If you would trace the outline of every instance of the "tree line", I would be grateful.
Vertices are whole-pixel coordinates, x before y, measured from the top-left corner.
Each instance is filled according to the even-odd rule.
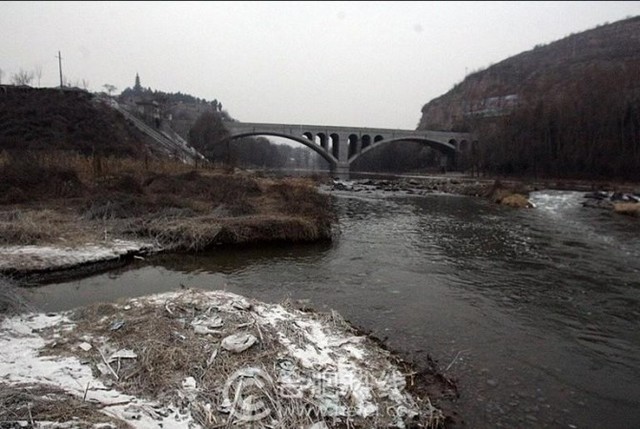
[[[636,181],[640,180],[640,60],[616,64],[598,63],[591,64],[580,74],[581,78],[569,81],[560,79],[543,79],[524,96],[525,102],[509,115],[490,121],[479,121],[471,125],[482,140],[478,161],[485,173],[537,177],[555,177],[593,179],[614,179]]]

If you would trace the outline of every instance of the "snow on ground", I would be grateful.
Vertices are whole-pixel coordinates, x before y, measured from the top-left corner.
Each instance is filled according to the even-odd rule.
[[[386,352],[365,337],[356,335],[339,316],[304,312],[279,305],[251,301],[241,296],[222,291],[183,290],[131,299],[118,307],[138,315],[135,309],[150,306],[177,317],[176,311],[187,308],[207,308],[183,323],[186,329],[191,329],[200,338],[210,338],[213,345],[220,345],[211,356],[211,366],[233,363],[233,355],[239,356],[255,345],[244,341],[253,335],[246,332],[247,323],[231,327],[237,315],[255,322],[250,327],[263,344],[278,351],[255,356],[268,356],[269,362],[256,362],[238,359],[242,366],[227,378],[223,392],[226,396],[216,403],[203,404],[206,410],[221,412],[222,419],[266,419],[264,423],[274,424],[274,409],[281,413],[281,407],[291,403],[291,397],[315,405],[324,418],[347,418],[364,422],[392,409],[393,415],[382,419],[396,427],[404,427],[404,422],[425,412],[405,389],[405,377]],[[43,353],[45,346],[60,342],[78,328],[70,318],[70,312],[59,314],[29,314],[6,318],[0,325],[0,382],[15,386],[24,383],[53,385],[79,397],[98,404],[105,414],[124,421],[136,428],[166,427],[177,428],[200,428],[188,409],[170,404],[161,404],[120,392],[104,381],[108,374],[98,377],[87,360],[74,355]],[[253,395],[243,399],[243,383],[247,386],[247,380],[256,380],[252,385],[267,391],[265,385],[270,384],[281,398],[270,396],[261,404],[266,410],[264,415],[257,414],[255,409],[243,417],[242,412],[256,403]],[[189,375],[182,383],[183,397],[195,399],[198,395],[199,382]],[[78,343],[73,349],[86,351],[106,342],[106,338],[94,338],[81,332],[84,342]],[[244,335],[242,348],[235,350],[224,345]],[[120,350],[125,358],[136,359],[135,350]],[[223,325],[227,336],[221,341],[218,329]],[[429,404],[427,410],[431,413],[440,413]],[[107,364],[113,357],[102,357]],[[157,317],[147,323],[159,323]]]
[[[132,253],[144,253],[158,249],[153,244],[146,242],[115,239],[111,241],[98,244],[90,243],[73,247],[28,245],[29,246],[0,246],[0,271],[7,270],[25,271],[52,270],[68,268],[86,263],[108,261]]]
[[[5,319],[0,326],[0,383],[16,384],[38,384],[51,385],[62,389],[71,394],[103,406],[104,413],[118,419],[135,421],[135,428],[143,429],[160,427],[158,423],[166,423],[165,427],[189,429],[192,422],[189,416],[182,416],[174,412],[165,412],[166,416],[160,420],[147,410],[159,409],[158,404],[128,395],[106,387],[102,382],[94,377],[90,367],[81,363],[79,359],[74,357],[57,357],[40,355],[40,352],[46,344],[56,340],[45,341],[41,334],[42,330],[55,327],[65,330],[73,329],[73,325],[64,314],[51,315],[37,314],[30,314]],[[64,427],[54,425],[50,427]]]

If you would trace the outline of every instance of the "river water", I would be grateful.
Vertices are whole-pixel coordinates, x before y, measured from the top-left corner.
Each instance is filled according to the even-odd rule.
[[[454,403],[464,428],[640,428],[640,221],[607,211],[580,207],[583,193],[566,191],[542,191],[531,194],[536,209],[518,210],[493,204],[483,199],[449,195],[414,196],[378,193],[335,193],[341,233],[335,243],[221,250],[195,255],[160,255],[107,273],[27,290],[32,303],[46,311],[64,310],[88,303],[190,287],[224,289],[269,302],[300,298],[319,310],[335,309],[354,324],[385,340],[387,345],[418,364],[432,356],[446,375],[456,380],[461,395]]]

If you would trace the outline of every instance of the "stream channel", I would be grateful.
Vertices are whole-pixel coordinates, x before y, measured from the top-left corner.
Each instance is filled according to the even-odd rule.
[[[31,303],[43,311],[65,310],[90,303],[174,290],[182,286],[209,289],[224,289],[263,301],[308,300],[309,306],[321,311],[336,310],[352,323],[385,341],[386,345],[412,361],[425,363],[429,355],[446,375],[456,381],[461,396],[453,402],[463,428],[640,428],[640,223],[637,219],[582,206],[583,192],[541,190],[530,195],[536,209],[511,209],[480,198],[440,194],[415,196],[377,191],[368,192],[334,192],[341,234],[333,243],[224,249],[193,255],[156,255],[108,272],[26,290]]]

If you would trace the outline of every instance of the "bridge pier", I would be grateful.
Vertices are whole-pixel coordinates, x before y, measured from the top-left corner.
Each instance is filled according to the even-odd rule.
[[[324,126],[319,125],[271,124],[231,122],[226,122],[225,126],[230,134],[230,139],[261,135],[288,138],[306,146],[321,156],[332,165],[331,172],[338,177],[348,179],[350,174],[350,164],[365,153],[383,144],[399,141],[415,141],[423,143],[438,150],[444,154],[451,154],[442,159],[444,168],[450,169],[456,165],[455,153],[461,149],[459,141],[472,139],[472,134],[443,131],[415,130],[404,130],[373,128]],[[350,155],[349,150],[350,142],[355,152]]]
[[[337,178],[343,180],[348,180],[350,175],[350,167],[348,163],[341,162],[337,164],[332,166],[332,175]]]

